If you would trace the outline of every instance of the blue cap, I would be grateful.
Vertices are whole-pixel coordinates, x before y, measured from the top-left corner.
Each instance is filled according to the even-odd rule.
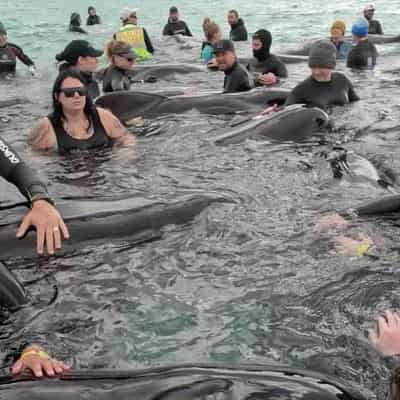
[[[358,18],[354,23],[352,27],[352,34],[359,37],[364,37],[368,35],[369,27],[369,23],[367,19],[365,18]]]

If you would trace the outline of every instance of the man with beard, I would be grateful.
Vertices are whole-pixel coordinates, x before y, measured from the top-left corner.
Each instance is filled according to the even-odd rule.
[[[373,18],[375,11],[375,7],[373,3],[370,3],[365,7],[364,12],[364,17],[368,20],[369,24],[369,28],[368,33],[371,34],[376,34],[383,35],[383,30],[381,25],[379,21],[378,20],[374,20]]]
[[[235,10],[230,10],[228,13],[228,22],[231,28],[230,36],[230,40],[235,41],[247,41],[248,39],[248,34],[244,22],[239,16],[238,12]]]
[[[184,36],[192,36],[192,34],[187,25],[185,22],[179,19],[179,13],[178,8],[174,6],[170,8],[169,13],[169,17],[168,21],[163,30],[163,36],[183,35]]]
[[[253,75],[255,84],[257,86],[269,86],[277,83],[278,78],[286,78],[288,74],[285,64],[276,56],[270,53],[270,50],[272,42],[272,35],[268,30],[260,29],[253,36],[252,46],[253,48],[253,54],[254,58],[250,59],[246,69]]]

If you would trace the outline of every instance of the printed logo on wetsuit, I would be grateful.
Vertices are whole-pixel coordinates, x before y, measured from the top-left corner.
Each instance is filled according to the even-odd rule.
[[[0,150],[9,161],[13,164],[18,164],[20,161],[18,157],[14,154],[4,142],[0,140]]]

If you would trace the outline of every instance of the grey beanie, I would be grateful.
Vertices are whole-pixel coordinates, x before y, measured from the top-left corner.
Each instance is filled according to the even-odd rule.
[[[308,63],[311,68],[318,67],[334,69],[336,65],[336,49],[334,45],[328,40],[324,39],[322,40],[318,40],[313,43],[310,50],[309,55],[309,59]]]
[[[7,34],[7,32],[3,24],[3,23],[0,22],[0,34]]]

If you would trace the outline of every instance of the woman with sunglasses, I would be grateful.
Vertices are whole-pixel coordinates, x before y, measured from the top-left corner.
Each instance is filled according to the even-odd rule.
[[[30,135],[29,142],[34,150],[49,150],[56,147],[59,153],[67,153],[78,150],[86,150],[110,147],[115,143],[124,144],[133,144],[135,140],[117,118],[110,111],[95,107],[87,93],[84,80],[78,71],[74,69],[67,69],[60,74],[54,84],[52,93],[53,97],[53,112],[41,120],[33,129]]]
[[[134,63],[137,57],[136,54],[129,45],[124,42],[112,40],[107,46],[106,53],[110,63],[108,67],[104,70],[103,81],[103,92],[111,92],[125,90],[129,90],[131,85],[131,80]]]

